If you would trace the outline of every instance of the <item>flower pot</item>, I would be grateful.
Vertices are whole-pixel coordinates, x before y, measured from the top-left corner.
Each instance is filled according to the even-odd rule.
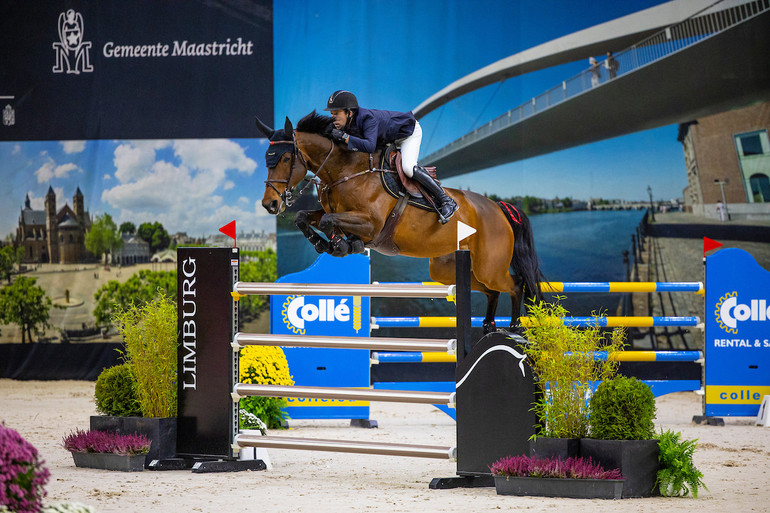
[[[510,477],[495,475],[494,479],[496,490],[498,495],[558,497],[597,499],[621,499],[625,480],[593,479],[573,479],[518,477]]]
[[[81,467],[130,472],[142,471],[144,468],[145,454],[131,455],[122,455],[110,453],[95,453],[73,452],[72,455],[76,467]]]
[[[602,465],[606,469],[616,468],[620,470],[625,482],[623,489],[623,497],[646,497],[657,494],[655,483],[659,466],[658,457],[659,451],[658,440],[604,440],[584,438],[580,442],[581,456],[588,457]]]
[[[529,457],[548,458],[558,457],[564,460],[571,457],[576,457],[580,455],[580,438],[560,438],[542,437],[538,436],[535,440],[529,440]]]
[[[120,434],[145,434],[151,441],[151,447],[145,458],[145,468],[154,460],[168,459],[176,457],[177,417],[166,418],[125,417],[113,416],[90,416],[90,429],[102,431],[114,431]]]

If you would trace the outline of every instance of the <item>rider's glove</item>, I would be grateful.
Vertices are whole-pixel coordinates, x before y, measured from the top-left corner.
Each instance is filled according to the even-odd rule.
[[[349,137],[346,133],[341,130],[335,128],[331,131],[331,135],[332,139],[338,142],[343,142],[347,143]]]

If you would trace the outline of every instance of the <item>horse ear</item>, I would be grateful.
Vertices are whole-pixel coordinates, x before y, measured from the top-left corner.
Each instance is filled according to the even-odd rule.
[[[256,124],[259,130],[269,139],[274,135],[275,131],[265,124],[257,117],[255,115]]]
[[[293,127],[291,122],[287,116],[285,120],[284,132],[285,132],[286,137],[291,137],[293,133]]]

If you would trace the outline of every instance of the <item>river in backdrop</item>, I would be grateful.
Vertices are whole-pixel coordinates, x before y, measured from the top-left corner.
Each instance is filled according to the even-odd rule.
[[[536,250],[541,262],[541,269],[547,280],[562,282],[587,282],[626,281],[626,269],[623,259],[623,250],[631,250],[631,238],[644,215],[644,211],[581,211],[575,212],[534,215],[530,217],[534,235]],[[401,256],[387,257],[372,251],[372,281],[389,282],[417,282],[429,280],[428,260]],[[278,229],[278,276],[300,271],[311,265],[318,254],[298,230]],[[372,316],[454,315],[454,306],[445,300],[373,298],[372,303]],[[573,293],[561,301],[572,316],[586,316],[601,312],[614,316],[620,300],[620,294]],[[410,329],[379,329],[378,336],[410,336],[435,337],[452,336],[449,331],[439,329],[421,330],[418,334]],[[482,293],[474,293],[472,302],[473,316],[484,316],[486,301]],[[510,316],[510,299],[505,293],[499,300],[497,316]]]

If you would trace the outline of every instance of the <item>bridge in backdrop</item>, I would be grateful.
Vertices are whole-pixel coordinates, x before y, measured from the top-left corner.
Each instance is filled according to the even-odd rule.
[[[616,76],[612,77],[604,66],[600,67],[601,76],[592,80],[591,70],[586,70],[420,160],[422,164],[439,166],[442,177],[450,177],[613,137],[682,122],[770,99],[770,61],[765,54],[770,45],[770,0],[675,0],[559,38],[501,60],[458,80],[432,96],[413,110],[418,119],[455,98],[485,86],[538,70],[615,51],[614,58],[618,64]]]

